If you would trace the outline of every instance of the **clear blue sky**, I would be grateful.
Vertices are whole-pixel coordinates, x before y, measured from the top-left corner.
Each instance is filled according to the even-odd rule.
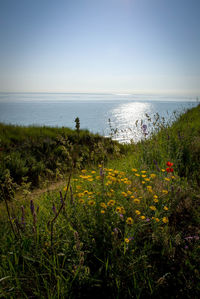
[[[47,0],[0,0],[0,91],[26,91],[69,92],[111,92],[128,93],[133,92],[180,93],[200,95],[200,0]]]

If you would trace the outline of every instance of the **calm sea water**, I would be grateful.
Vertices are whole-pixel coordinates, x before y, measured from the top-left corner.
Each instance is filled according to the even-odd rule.
[[[13,124],[29,126],[30,125],[37,125],[59,127],[63,126],[73,128],[75,127],[75,118],[79,116],[80,120],[81,128],[85,128],[95,133],[99,133],[105,136],[109,136],[110,132],[109,119],[112,127],[118,129],[118,134],[114,137],[121,142],[126,142],[131,140],[138,141],[142,136],[141,128],[136,128],[135,123],[138,120],[142,120],[147,124],[145,113],[149,114],[151,117],[157,113],[168,121],[172,116],[174,111],[180,112],[197,105],[196,99],[191,97],[168,97],[140,95],[114,94],[100,94],[56,93],[0,93],[0,122],[8,124]]]

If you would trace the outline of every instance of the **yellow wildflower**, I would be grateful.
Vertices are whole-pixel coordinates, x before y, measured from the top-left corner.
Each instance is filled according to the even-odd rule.
[[[140,177],[140,174],[136,173],[135,172],[135,176]]]
[[[163,209],[166,211],[168,210],[168,207],[166,206],[165,205]]]
[[[94,180],[92,178],[88,178],[88,181],[91,182]]]
[[[114,206],[115,204],[115,200],[111,200],[106,204],[109,206]]]
[[[107,207],[105,203],[103,202],[101,202],[100,205],[102,208],[106,209]]]
[[[142,184],[145,184],[145,181],[142,181]]]
[[[143,174],[141,176],[144,178],[147,176]]]
[[[155,198],[153,201],[156,203],[158,202],[158,199]]]
[[[93,200],[89,200],[88,203],[90,206],[94,206],[95,205],[95,201]]]
[[[116,210],[117,213],[121,213],[121,207],[117,207]]]
[[[161,169],[162,172],[165,172],[165,169]]]
[[[149,178],[145,178],[145,181],[150,181],[150,179]]]
[[[135,210],[135,212],[138,216],[139,215],[142,213],[138,210]]]
[[[146,173],[146,171],[141,171],[141,173]]]
[[[105,210],[101,210],[101,214],[104,214],[105,212]]]
[[[150,174],[150,176],[153,180],[156,176],[156,174]]]
[[[136,198],[133,200],[134,203],[139,204],[140,202],[140,200]]]
[[[131,241],[127,238],[125,238],[125,243],[129,244],[128,243]]]
[[[95,174],[97,172],[95,171],[91,171],[92,174]]]
[[[132,225],[133,223],[133,219],[130,217],[128,217],[126,221],[127,224]]]
[[[159,197],[156,195],[152,196],[156,199]]]
[[[170,179],[168,178],[163,178],[167,181],[170,181]]]
[[[143,220],[146,218],[143,214],[140,218]]]
[[[154,211],[156,210],[156,207],[154,206],[150,206],[149,208]]]
[[[124,208],[125,207],[121,207],[121,214],[126,214],[126,212]]]
[[[134,199],[136,197],[133,195],[129,198]]]
[[[155,221],[158,222],[160,221],[159,218],[155,218]]]
[[[133,172],[137,172],[137,169],[133,168],[132,169]]]
[[[84,204],[85,202],[85,200],[84,199],[80,199],[79,202],[79,203]]]
[[[127,195],[127,193],[125,192],[121,192],[121,193],[125,198]]]
[[[168,194],[168,191],[166,190],[162,190],[162,193],[167,194]]]
[[[168,223],[169,221],[167,217],[163,217],[162,219],[163,223]]]

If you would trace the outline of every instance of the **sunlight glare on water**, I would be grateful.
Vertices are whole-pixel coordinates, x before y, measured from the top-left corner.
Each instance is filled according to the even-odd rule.
[[[140,140],[142,136],[142,130],[136,126],[136,121],[140,121],[141,119],[145,119],[145,114],[147,113],[148,114],[151,110],[151,103],[139,102],[132,102],[130,103],[126,103],[119,106],[112,110],[111,115],[111,124],[112,128],[117,129],[116,136],[115,134],[114,139],[116,139],[121,142],[127,142],[131,140],[132,138],[135,142],[136,141]],[[139,122],[139,126],[140,128],[140,123]],[[129,124],[128,126],[127,128],[127,124]]]

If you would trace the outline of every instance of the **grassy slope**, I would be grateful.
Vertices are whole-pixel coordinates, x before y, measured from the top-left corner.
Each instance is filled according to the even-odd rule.
[[[47,192],[39,198],[35,198],[35,210],[39,205],[39,211],[37,215],[36,233],[33,234],[34,218],[30,212],[29,203],[26,199],[27,195],[21,196],[21,200],[9,203],[16,234],[21,234],[17,241],[13,238],[3,205],[1,205],[1,223],[0,227],[2,239],[1,246],[1,259],[2,265],[0,269],[1,277],[6,277],[1,283],[2,296],[11,298],[31,296],[35,298],[89,298],[93,296],[109,298],[184,298],[198,298],[200,291],[200,277],[198,267],[199,261],[199,226],[200,222],[199,197],[200,141],[200,105],[184,114],[171,128],[164,128],[150,140],[126,147],[125,154],[120,159],[108,160],[104,177],[104,190],[98,177],[99,169],[93,166],[93,174],[90,167],[80,177],[78,173],[74,174],[71,184],[71,193],[68,198],[65,211],[58,217],[54,230],[54,243],[52,249],[49,230],[47,223],[54,215],[52,205],[58,210],[60,203],[58,192]],[[167,161],[173,162],[174,173],[175,179],[164,171]],[[127,212],[120,221],[115,210],[119,206],[123,206]],[[26,229],[21,228],[21,207],[22,203],[25,209]],[[135,214],[135,210],[139,211],[149,220],[154,214],[158,220],[153,219],[148,223]],[[112,177],[116,176],[115,170],[125,173],[120,175],[124,181],[116,184]],[[93,191],[92,198],[96,203],[94,207],[90,205],[88,195],[83,190]],[[101,214],[101,202],[106,202],[105,214]],[[147,175],[150,181],[142,184],[142,175]],[[134,203],[130,196],[141,198],[140,203]],[[133,220],[133,224],[128,225],[125,220],[130,216]],[[116,200],[115,206],[109,206],[109,200]],[[155,204],[153,195],[158,195],[159,202]],[[134,239],[128,243],[124,240],[133,235]],[[83,206],[78,202],[81,198],[86,201]],[[137,168],[137,173],[140,177],[135,176],[133,168]],[[153,192],[148,191],[147,185],[152,186]],[[163,188],[169,191],[165,196],[162,192]],[[151,173],[157,174],[155,179],[151,179]],[[157,207],[155,212],[151,210],[152,205]],[[167,217],[168,223],[162,221],[163,217]],[[169,210],[163,211],[165,205]],[[108,183],[111,179],[112,184]]]

